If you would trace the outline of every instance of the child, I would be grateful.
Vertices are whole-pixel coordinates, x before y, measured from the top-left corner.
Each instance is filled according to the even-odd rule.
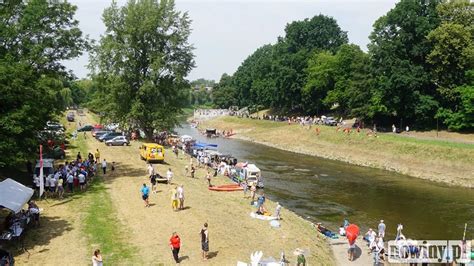
[[[115,167],[115,163],[113,160],[111,168],[112,175],[114,173]]]

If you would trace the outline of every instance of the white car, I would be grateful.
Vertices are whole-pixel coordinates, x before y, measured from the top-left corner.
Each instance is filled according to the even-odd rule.
[[[119,125],[118,123],[111,123],[107,125],[106,124],[105,129],[110,131],[114,131],[118,129]]]

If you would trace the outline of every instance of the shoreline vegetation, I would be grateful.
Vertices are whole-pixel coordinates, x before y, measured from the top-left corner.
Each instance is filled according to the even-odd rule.
[[[226,116],[204,121],[200,124],[200,128],[211,127],[221,130],[231,130],[236,134],[232,137],[288,151],[340,161],[356,165],[387,170],[410,176],[438,182],[443,184],[474,188],[474,158],[472,154],[474,150],[474,144],[452,141],[421,139],[386,133],[379,133],[377,137],[366,136],[365,131],[348,133],[336,132],[336,127],[320,126],[314,126],[310,129],[297,124],[288,125],[287,123]],[[318,136],[315,131],[316,127],[321,130]]]

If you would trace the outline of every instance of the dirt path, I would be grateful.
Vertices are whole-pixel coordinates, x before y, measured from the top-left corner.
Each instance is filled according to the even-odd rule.
[[[368,253],[368,249],[366,243],[360,238],[357,239],[356,244],[355,260],[349,262],[347,253],[348,247],[348,241],[344,238],[340,238],[338,239],[331,239],[330,244],[333,250],[337,265],[363,266],[372,265],[374,261],[372,255]],[[381,263],[378,265],[381,266],[385,264]]]
[[[116,172],[106,174],[106,184],[119,220],[128,229],[126,237],[130,243],[138,247],[139,254],[144,264],[173,264],[171,252],[167,242],[173,231],[177,231],[182,240],[181,257],[183,265],[235,265],[237,261],[249,262],[250,253],[257,250],[263,251],[265,257],[278,258],[283,250],[291,263],[295,263],[293,252],[297,247],[307,249],[311,252],[307,259],[311,265],[327,265],[334,264],[329,246],[306,221],[291,212],[283,210],[282,214],[281,229],[270,228],[269,222],[249,218],[252,208],[241,192],[213,192],[208,190],[204,169],[197,170],[196,179],[184,176],[184,165],[189,163],[189,158],[175,158],[168,150],[166,154],[166,164],[158,164],[154,167],[163,176],[170,167],[175,175],[172,183],[184,185],[186,209],[178,212],[171,211],[170,186],[161,183],[158,188],[159,192],[150,196],[151,208],[145,208],[141,198],[140,189],[143,183],[149,184],[146,174],[146,163],[139,159],[138,149],[139,143],[134,141],[130,147],[109,147],[89,137],[88,144],[91,150],[99,149],[102,157],[109,162],[116,161]],[[199,232],[204,222],[209,223],[210,247],[211,260],[201,261],[200,237]],[[213,180],[214,184],[229,183],[228,178],[218,177]],[[267,208],[274,210],[275,204],[269,201]]]

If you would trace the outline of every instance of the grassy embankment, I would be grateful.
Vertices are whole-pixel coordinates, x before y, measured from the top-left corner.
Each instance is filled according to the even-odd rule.
[[[80,201],[73,203],[78,212],[83,212],[83,217],[81,230],[87,237],[89,249],[91,252],[96,249],[100,249],[103,254],[105,260],[108,264],[127,263],[137,262],[134,254],[137,249],[126,241],[124,236],[126,231],[118,220],[112,201],[105,185],[103,178],[98,170],[98,175],[90,185]],[[74,159],[79,150],[83,158],[87,158],[87,154],[92,151],[89,146],[91,136],[87,132],[87,140],[81,132],[76,140],[71,140],[71,148],[68,153],[68,159]],[[75,128],[74,123],[69,123],[63,122],[67,127],[67,133],[71,133]],[[88,115],[90,120],[97,122],[99,117],[95,114],[89,113]]]
[[[365,135],[366,132],[346,134],[341,131],[337,132],[335,127],[318,126],[321,131],[319,137],[315,132],[315,126],[310,130],[299,125],[259,120],[245,119],[234,117],[223,117],[204,122],[201,127],[213,127],[223,130],[231,129],[237,133],[235,137],[260,143],[278,148],[295,152],[348,162],[353,164],[384,169],[412,176],[444,183],[468,187],[474,187],[474,144],[460,142],[419,138],[392,134],[379,134],[377,138]]]

